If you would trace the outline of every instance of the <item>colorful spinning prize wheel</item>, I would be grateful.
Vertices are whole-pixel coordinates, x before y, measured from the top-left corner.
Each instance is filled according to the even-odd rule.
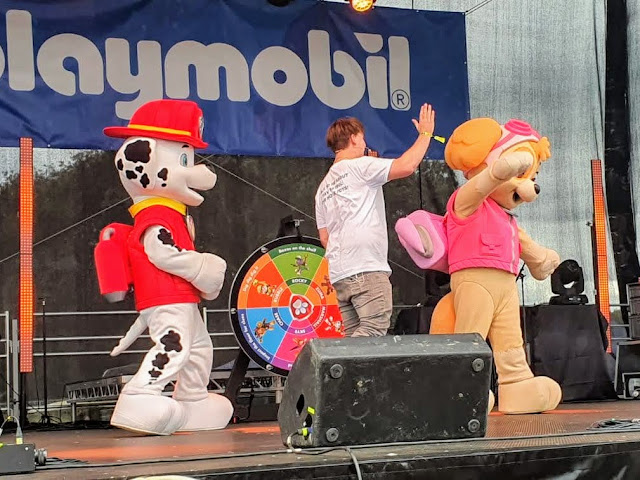
[[[283,376],[288,375],[294,361],[304,345],[313,338],[343,337],[342,319],[334,289],[329,281],[328,264],[324,257],[325,251],[316,238],[295,236],[279,238],[260,247],[245,261],[235,278],[232,286],[229,305],[231,324],[239,345],[248,357],[267,370]]]

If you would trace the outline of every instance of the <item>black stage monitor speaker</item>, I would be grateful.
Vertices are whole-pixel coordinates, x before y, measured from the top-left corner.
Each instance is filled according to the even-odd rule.
[[[640,340],[633,340],[618,343],[615,371],[615,383],[614,387],[619,398],[624,399],[640,399]]]
[[[629,324],[629,337],[635,340],[640,339],[640,314],[628,314]]]
[[[415,335],[329,339],[313,339],[303,347],[287,378],[278,417],[283,444],[294,447],[314,447],[481,437],[485,436],[492,356],[491,350],[479,334],[454,335]]]

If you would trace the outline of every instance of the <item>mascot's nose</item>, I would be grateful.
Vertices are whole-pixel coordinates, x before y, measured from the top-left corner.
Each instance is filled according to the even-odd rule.
[[[204,191],[213,188],[218,178],[211,168],[204,164],[198,164],[188,169],[189,175],[188,186],[194,189]]]
[[[541,189],[540,190],[540,186],[538,184],[534,184],[534,189],[536,194],[539,194]]]

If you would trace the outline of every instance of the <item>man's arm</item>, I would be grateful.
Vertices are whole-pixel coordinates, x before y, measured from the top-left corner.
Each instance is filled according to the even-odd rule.
[[[321,244],[326,249],[329,237],[328,233],[327,228],[320,228],[318,231]]]
[[[388,181],[407,177],[413,174],[423,159],[429,146],[435,125],[435,112],[429,104],[424,104],[421,108],[418,122],[412,118],[415,127],[419,134],[418,138],[412,146],[402,155],[393,161],[388,176]]]

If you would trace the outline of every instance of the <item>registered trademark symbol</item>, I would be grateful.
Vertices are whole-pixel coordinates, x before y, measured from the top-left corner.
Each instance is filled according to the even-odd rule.
[[[391,99],[392,103],[394,109],[399,110],[408,110],[411,104],[410,95],[403,90],[399,89],[394,91],[391,95]]]

